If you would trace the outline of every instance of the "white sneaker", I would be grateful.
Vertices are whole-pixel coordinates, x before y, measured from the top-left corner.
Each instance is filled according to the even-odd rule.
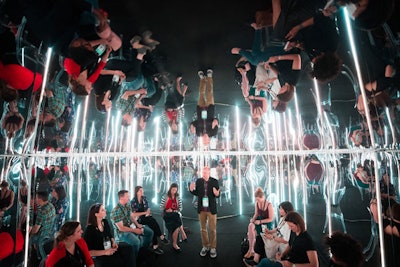
[[[209,250],[209,248],[205,247],[204,246],[200,252],[200,256],[204,257],[205,256],[206,256]]]
[[[204,73],[203,71],[198,71],[198,75],[200,79],[201,79],[205,78]]]
[[[210,253],[210,257],[212,258],[216,258],[217,257],[217,253],[216,248],[211,248]]]
[[[212,69],[208,69],[207,72],[207,77],[212,77],[213,71]]]

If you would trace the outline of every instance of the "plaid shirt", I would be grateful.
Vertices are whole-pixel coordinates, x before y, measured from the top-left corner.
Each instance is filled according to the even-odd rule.
[[[121,221],[122,221],[124,226],[129,227],[130,227],[131,222],[132,224],[131,215],[132,211],[130,203],[128,203],[124,205],[119,204],[115,207],[113,209],[110,216],[112,222],[115,224]],[[118,235],[120,232],[118,228],[116,227]]]
[[[127,100],[121,97],[119,97],[116,103],[116,108],[120,110],[122,115],[127,113],[132,114],[135,109],[135,103],[137,98],[134,96],[129,96]]]
[[[53,97],[48,97],[47,100],[47,106],[45,110],[48,113],[52,114],[56,119],[61,117],[64,111],[66,104],[64,88],[60,86],[54,86],[53,93]]]
[[[41,236],[52,236],[54,227],[55,215],[56,215],[54,206],[49,202],[48,202],[43,205],[44,206],[39,206],[35,223],[35,225],[40,225],[40,228],[38,234]]]

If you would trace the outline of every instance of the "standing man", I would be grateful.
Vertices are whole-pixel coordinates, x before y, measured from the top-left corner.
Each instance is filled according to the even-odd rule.
[[[217,242],[216,230],[217,214],[217,210],[216,197],[219,197],[220,191],[218,181],[214,178],[210,177],[210,169],[207,165],[202,168],[202,178],[200,178],[190,184],[190,192],[198,197],[198,211],[200,223],[201,236],[202,240],[202,249],[199,256],[205,257],[210,250],[210,258],[216,258],[217,256],[216,246]]]
[[[216,136],[218,132],[219,125],[219,121],[215,116],[215,107],[213,91],[213,72],[210,68],[207,71],[207,76],[205,76],[203,71],[199,71],[198,74],[200,79],[199,90],[199,96],[196,111],[196,120],[192,121],[190,127],[190,131],[193,135],[195,132],[197,136],[201,138],[204,146],[208,146],[210,142],[210,137]]]
[[[139,249],[142,247],[147,248],[150,246],[153,236],[153,232],[148,226],[140,224],[136,221],[131,209],[129,192],[126,190],[119,190],[118,195],[119,201],[116,207],[114,207],[111,213],[110,217],[113,224],[116,228],[119,240],[127,243],[133,247],[134,253],[136,258],[138,257]]]

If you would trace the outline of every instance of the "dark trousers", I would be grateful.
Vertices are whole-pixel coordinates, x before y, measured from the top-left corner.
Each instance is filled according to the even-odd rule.
[[[154,233],[152,241],[153,245],[157,245],[158,243],[158,239],[156,238],[162,235],[162,233],[160,227],[156,219],[151,216],[141,216],[139,222],[144,225],[146,225],[151,229],[152,229]]]

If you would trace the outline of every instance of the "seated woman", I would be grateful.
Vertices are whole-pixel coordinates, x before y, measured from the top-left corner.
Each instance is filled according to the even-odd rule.
[[[296,212],[292,211],[286,215],[285,220],[289,226],[291,230],[291,234],[289,242],[289,245],[283,253],[276,253],[276,260],[271,260],[266,258],[262,259],[258,265],[258,267],[275,266],[279,267],[282,266],[291,266],[299,264],[299,266],[305,264],[310,267],[318,267],[319,265],[317,252],[312,238],[309,234],[306,229],[304,220],[300,214]]]
[[[340,72],[342,64],[342,61],[337,52],[339,41],[339,36],[335,19],[330,17],[332,13],[330,9],[324,9],[293,27],[286,35],[286,39],[290,41],[287,47],[287,51],[293,47],[299,48],[305,52],[312,63],[309,74],[311,78],[315,77],[320,82],[328,82],[337,77]],[[324,39],[320,37],[324,35]]]
[[[154,94],[150,97],[145,97],[147,96],[142,94],[139,98],[135,103],[134,115],[132,115],[136,118],[137,122],[137,131],[144,131],[149,120],[153,112],[153,108],[159,101],[160,100],[163,93],[163,88],[158,85],[158,82],[153,80],[149,83],[153,83],[156,88],[156,90]]]
[[[19,113],[18,108],[15,100],[11,102],[9,102],[9,110],[4,116],[2,120],[2,127],[4,130],[7,137],[11,139],[15,136],[16,132],[17,132],[21,129],[22,129],[24,122],[24,118],[20,112]]]
[[[112,50],[111,47],[107,47],[106,51],[102,57],[101,56],[101,61],[97,63],[97,56],[94,51],[83,49],[79,47],[73,50],[74,54],[78,54],[81,56],[71,56],[64,59],[64,68],[68,75],[68,79],[69,85],[74,93],[78,95],[89,95],[92,89],[93,84],[98,78],[105,66],[108,58]],[[79,60],[75,59],[79,57]]]
[[[164,105],[163,113],[162,114],[163,120],[167,123],[171,130],[173,134],[177,134],[179,127],[179,122],[181,122],[184,117],[184,109],[183,104],[185,95],[188,88],[187,84],[183,84],[183,89],[181,84],[182,76],[177,76],[175,83],[175,87],[169,86],[167,89],[167,96]]]
[[[136,260],[131,248],[128,244],[118,245],[113,236],[112,231],[106,218],[106,210],[103,204],[99,203],[90,206],[88,217],[88,224],[84,234],[84,238],[87,244],[90,254],[93,258],[96,267],[99,266],[136,266]]]
[[[82,236],[83,231],[79,222],[75,221],[68,221],[63,225],[58,233],[55,242],[55,246],[51,252],[46,260],[45,265],[47,267],[67,266],[80,267],[94,267],[94,262],[90,254],[86,243]]]
[[[254,254],[254,247],[256,240],[256,236],[260,235],[262,231],[262,226],[266,226],[268,229],[272,229],[273,219],[274,221],[274,208],[270,202],[266,200],[263,189],[259,187],[257,187],[254,194],[255,200],[255,210],[254,214],[250,220],[248,227],[248,231],[247,233],[249,241],[249,248],[248,252],[244,256],[244,258],[251,258]]]
[[[262,235],[256,237],[256,242],[254,248],[255,253],[253,259],[244,259],[244,262],[247,267],[257,265],[261,258],[265,256],[270,259],[274,259],[277,252],[282,253],[286,249],[290,236],[291,231],[285,219],[288,212],[295,211],[291,202],[286,201],[279,204],[279,208],[280,216],[279,222],[277,227],[271,230],[266,229]]]
[[[179,196],[178,190],[178,186],[176,183],[172,183],[166,195],[163,196],[160,205],[161,210],[163,213],[163,218],[169,233],[172,233],[172,243],[174,251],[179,253],[181,250],[177,243],[178,243],[178,235],[180,231],[184,242],[187,238],[187,237],[184,231],[180,213],[182,210],[182,200]]]
[[[14,191],[12,191],[9,187],[9,183],[5,180],[3,180],[0,185],[0,228],[2,227],[3,219],[11,214],[9,209],[13,206],[14,202],[14,195],[15,197]]]
[[[357,168],[354,172],[353,175],[359,187],[364,188],[369,188],[370,186],[370,176],[369,178],[368,173],[364,168],[364,166],[360,163],[357,164]]]
[[[254,85],[250,85],[247,75],[247,71],[246,68],[240,68],[240,67],[236,69],[238,70],[242,77],[241,87],[243,96],[250,107],[251,119],[254,127],[258,127],[260,124],[263,116],[267,111],[267,106],[268,106],[265,92],[265,88],[267,88],[268,84],[272,84],[276,78],[271,78],[265,77],[265,80],[257,80],[257,75]],[[257,65],[257,70],[259,67]]]
[[[153,251],[157,254],[164,254],[163,250],[159,246],[157,237],[159,237],[162,243],[167,245],[169,242],[162,233],[159,225],[155,218],[152,216],[149,205],[142,186],[135,186],[135,193],[134,197],[131,201],[131,204],[133,215],[139,217],[137,220],[140,224],[147,225],[152,229],[154,233],[152,242],[153,246]]]

